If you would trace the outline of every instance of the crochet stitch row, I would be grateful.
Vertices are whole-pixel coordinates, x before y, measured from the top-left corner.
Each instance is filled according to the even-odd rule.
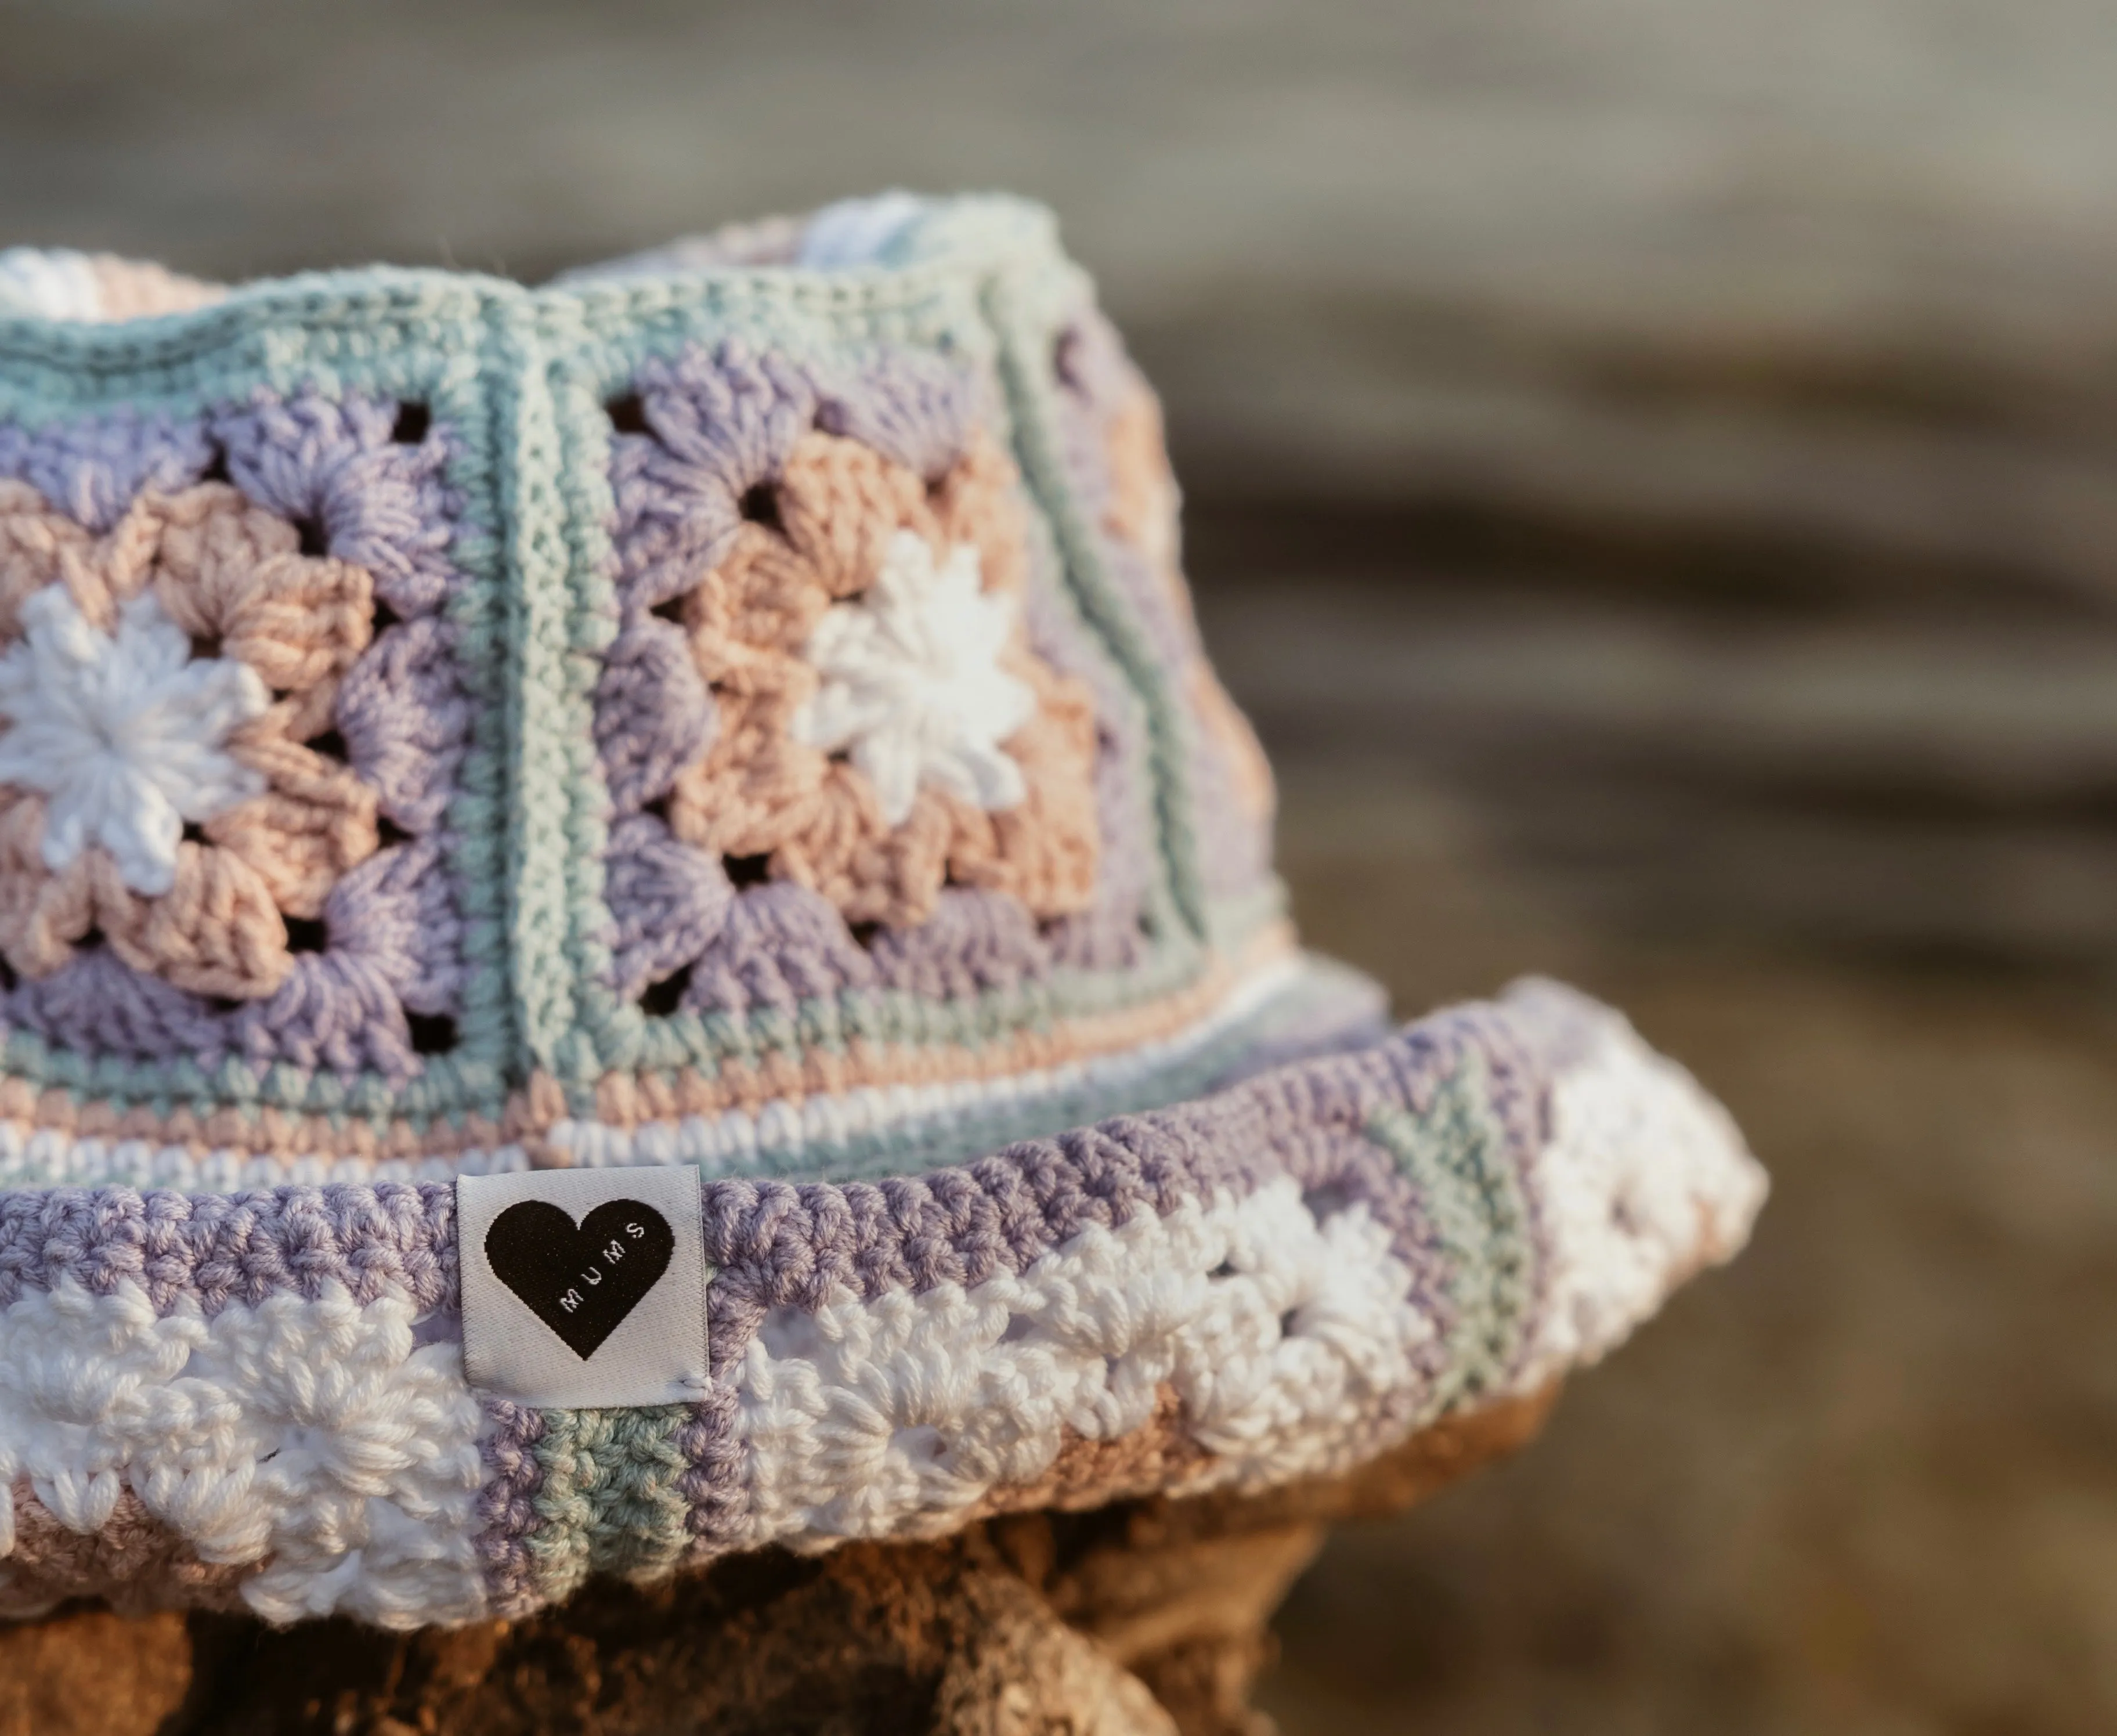
[[[1110,1110],[1157,1107],[1279,1060],[1365,1041],[1382,1027],[1380,999],[1371,982],[1319,959],[1270,962],[1226,990],[1195,998],[1204,1012],[1172,1029],[1130,1015],[1099,1031],[1099,1048],[1067,1050],[1064,1030],[979,1049],[892,1051],[851,1045],[832,1088],[772,1098],[769,1079],[728,1067],[713,1081],[680,1078],[648,1091],[628,1079],[622,1120],[566,1117],[529,1123],[519,1138],[460,1144],[440,1154],[403,1156],[358,1145],[328,1122],[312,1127],[307,1143],[265,1152],[87,1135],[0,1121],[0,1186],[129,1185],[224,1190],[295,1183],[432,1180],[532,1167],[532,1157],[570,1166],[699,1161],[713,1173],[754,1173],[800,1178],[877,1173],[965,1157],[1055,1125],[1073,1124]],[[748,1078],[756,1085],[727,1108],[726,1088]]]
[[[532,1609],[597,1570],[648,1577],[727,1549],[932,1533],[1016,1504],[1101,1500],[1128,1488],[1255,1487],[1348,1465],[1450,1412],[1535,1387],[1614,1345],[1686,1272],[1736,1245],[1762,1194],[1761,1178],[1717,1107],[1609,1013],[1554,988],[1529,987],[1497,1005],[1437,1016],[1363,1053],[1294,1064],[1186,1107],[1019,1145],[962,1168],[871,1185],[710,1181],[703,1200],[713,1389],[700,1405],[611,1412],[537,1411],[468,1392],[450,1323],[457,1300],[450,1189],[417,1186],[275,1190],[235,1198],[59,1192],[0,1242],[0,1471],[15,1484],[14,1540],[0,1577],[13,1609],[109,1586],[113,1561],[124,1561],[134,1601],[233,1598],[277,1620],[337,1610],[399,1626]]]

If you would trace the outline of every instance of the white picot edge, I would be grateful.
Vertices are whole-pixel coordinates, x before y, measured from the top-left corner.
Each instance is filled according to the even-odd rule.
[[[71,250],[16,247],[0,250],[0,315],[25,315],[62,321],[95,321],[103,318],[103,291],[90,256]]]
[[[929,201],[899,189],[874,196],[845,200],[822,208],[807,220],[802,233],[796,262],[805,269],[828,270],[856,269],[880,263],[893,245],[929,210]]]

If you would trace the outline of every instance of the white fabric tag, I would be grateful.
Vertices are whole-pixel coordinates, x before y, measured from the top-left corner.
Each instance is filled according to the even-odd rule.
[[[539,1407],[655,1406],[699,1397],[708,1378],[700,1171],[694,1165],[545,1170],[459,1178],[457,1209],[466,1378],[473,1388]]]

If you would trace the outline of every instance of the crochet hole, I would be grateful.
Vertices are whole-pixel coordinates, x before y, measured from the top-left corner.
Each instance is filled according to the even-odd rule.
[[[723,858],[724,869],[731,884],[739,889],[765,884],[771,879],[769,855],[759,854],[743,856],[726,856]]]
[[[1050,366],[1053,377],[1068,389],[1078,390],[1081,385],[1078,364],[1083,339],[1079,329],[1070,326],[1061,330],[1053,339]]]
[[[328,554],[328,540],[322,524],[316,519],[305,517],[294,521],[300,553],[306,556],[320,557]]]
[[[411,1334],[413,1347],[418,1348],[434,1344],[459,1341],[461,1334],[461,1318],[459,1309],[442,1308],[419,1315],[413,1323]]]
[[[342,735],[334,728],[310,739],[304,745],[313,753],[342,764],[348,763],[349,760],[348,750]]]
[[[1237,1277],[1237,1269],[1231,1261],[1225,1259],[1207,1274],[1210,1280],[1225,1280]]]
[[[222,657],[223,641],[219,635],[195,634],[190,636],[190,655],[195,660],[213,660]]]
[[[1283,1339],[1290,1338],[1297,1335],[1298,1327],[1298,1311],[1290,1309],[1280,1314],[1279,1323],[1280,1333]]]
[[[418,445],[424,441],[431,427],[431,419],[429,407],[422,402],[409,401],[399,404],[390,436],[391,442],[404,445]]]
[[[650,1017],[666,1018],[679,1011],[692,977],[693,965],[687,963],[671,974],[650,984],[638,999],[641,1010]]]
[[[855,922],[849,926],[850,934],[856,944],[864,950],[871,950],[875,941],[883,931],[883,925],[878,921]]]
[[[386,815],[378,814],[376,822],[379,847],[386,847],[410,842],[412,834]]]
[[[686,601],[690,593],[685,592],[655,604],[649,612],[653,615],[680,626],[684,624]]]
[[[652,431],[645,415],[643,400],[637,394],[628,394],[607,402],[605,408],[614,432],[625,435],[648,435]]]
[[[213,447],[210,460],[198,478],[201,482],[229,484],[232,480],[225,449],[217,445]]]
[[[0,993],[8,993],[13,991],[18,985],[18,979],[12,967],[3,958],[0,958]]]
[[[1340,1178],[1305,1190],[1302,1196],[1303,1207],[1319,1224],[1362,1203],[1358,1189]]]
[[[329,940],[328,926],[324,921],[287,916],[283,917],[288,951],[292,953],[317,953],[326,949]]]
[[[931,1425],[914,1424],[893,1430],[892,1444],[908,1460],[936,1462],[944,1460],[948,1451],[948,1443],[946,1437]]]
[[[745,491],[738,503],[742,519],[783,535],[785,529],[777,488],[772,483],[759,482]]]
[[[372,598],[371,608],[371,635],[378,637],[390,627],[400,624],[401,619],[379,595]]]
[[[437,1055],[448,1054],[457,1046],[458,1033],[454,1018],[445,1014],[422,1014],[407,1011],[406,1019],[413,1051],[422,1055]]]

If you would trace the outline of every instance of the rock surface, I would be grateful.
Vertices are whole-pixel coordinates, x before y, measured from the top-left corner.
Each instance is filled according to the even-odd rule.
[[[653,1587],[597,1585],[560,1609],[528,1620],[403,1636],[330,1621],[274,1632],[243,1617],[163,1614],[130,1621],[81,1608],[0,1630],[0,1736],[763,1736],[787,1731],[996,1736],[1249,1736],[1270,1726],[1248,1708],[1251,1682],[1269,1655],[1266,1622],[1334,1520],[1398,1510],[1530,1437],[1548,1412],[1548,1392],[1442,1423],[1353,1475],[1255,1497],[1131,1502],[1089,1513],[1012,1515],[936,1544],[852,1546],[815,1559],[765,1552]]]

